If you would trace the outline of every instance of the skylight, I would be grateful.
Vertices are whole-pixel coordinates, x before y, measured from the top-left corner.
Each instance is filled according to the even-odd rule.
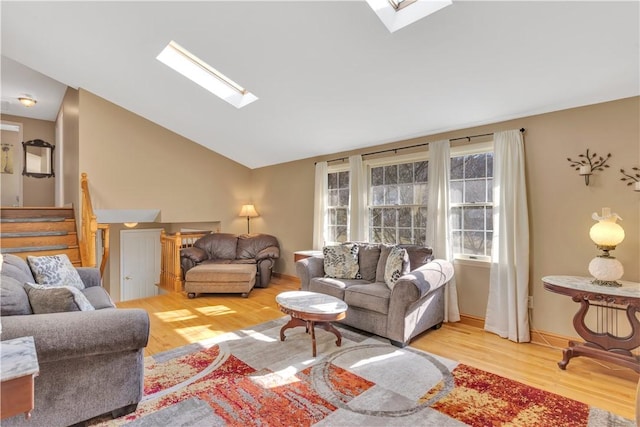
[[[366,0],[367,2],[390,32],[394,32],[419,20],[443,8],[452,4],[452,0]]]
[[[235,82],[227,77],[205,62],[172,40],[156,58],[166,65],[237,108],[243,107],[253,102],[258,99],[257,97]]]

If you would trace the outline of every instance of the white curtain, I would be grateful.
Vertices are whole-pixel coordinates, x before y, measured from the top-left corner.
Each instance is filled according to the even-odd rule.
[[[350,187],[349,216],[349,240],[354,241],[368,241],[368,221],[367,198],[368,191],[367,186],[365,170],[363,166],[362,157],[359,155],[349,156],[349,163],[350,167],[349,171]]]
[[[530,334],[528,317],[529,245],[528,211],[526,193],[524,147],[522,135],[519,129],[494,133],[494,172],[493,191],[494,197],[493,218],[492,262],[490,274],[490,287],[485,322],[486,330],[515,342],[530,342]]]
[[[432,247],[436,258],[445,259],[453,263],[453,257],[450,232],[449,186],[450,174],[450,144],[448,140],[429,142],[428,184],[429,188],[428,192],[427,215],[426,244]],[[445,322],[455,322],[460,320],[455,274],[445,289]]]
[[[313,250],[322,250],[325,241],[326,219],[328,188],[328,172],[327,161],[316,163],[315,172],[314,212],[313,235]]]

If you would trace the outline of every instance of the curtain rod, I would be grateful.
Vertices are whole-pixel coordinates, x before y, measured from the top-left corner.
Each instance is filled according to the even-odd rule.
[[[427,143],[422,143],[409,146],[396,148],[388,149],[372,152],[362,154],[361,156],[367,156],[385,153],[390,152],[396,152],[399,150],[401,150],[413,148],[425,146],[429,145],[428,141]],[[493,133],[487,133],[483,134],[480,134],[468,136],[449,139],[449,141],[467,140],[467,142],[470,142],[472,138],[484,137],[493,135]],[[348,159],[348,157],[342,157],[329,160],[327,160],[327,163],[338,161],[344,161]],[[520,130],[521,134],[525,132],[525,128],[521,128]],[[317,162],[313,163],[317,165]]]

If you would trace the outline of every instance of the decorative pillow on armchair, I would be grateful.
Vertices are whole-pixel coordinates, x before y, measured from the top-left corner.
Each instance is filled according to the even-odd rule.
[[[323,247],[324,267],[325,277],[347,279],[354,279],[359,278],[359,270],[358,257],[359,247],[355,244],[344,244],[346,245],[329,246]]]
[[[84,284],[81,279],[77,271],[70,261],[66,254],[59,255],[34,257],[36,256],[27,256],[27,260],[35,279],[38,284],[46,286],[72,286],[81,290],[85,288]]]
[[[90,311],[95,309],[81,291],[72,286],[47,286],[29,283],[25,283],[24,287],[29,299],[29,303],[34,314],[39,314],[63,312],[78,311]]]
[[[409,261],[408,255],[406,249],[395,246],[391,250],[387,259],[385,267],[384,280],[387,286],[392,290],[398,280],[403,274],[405,270],[404,267]]]

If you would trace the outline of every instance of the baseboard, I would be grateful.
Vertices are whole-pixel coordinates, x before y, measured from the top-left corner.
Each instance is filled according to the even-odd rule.
[[[297,283],[300,283],[300,279],[298,277],[284,274],[280,273],[272,272],[272,276],[279,278],[286,279],[284,280],[289,280],[293,281]]]
[[[537,344],[549,347],[558,348],[566,348],[569,340],[578,341],[582,341],[573,337],[568,337],[543,331],[539,331],[535,329],[530,330],[531,343]],[[480,317],[464,314],[460,314],[460,323],[470,326],[476,327],[480,329],[484,329],[484,325],[485,319]]]

